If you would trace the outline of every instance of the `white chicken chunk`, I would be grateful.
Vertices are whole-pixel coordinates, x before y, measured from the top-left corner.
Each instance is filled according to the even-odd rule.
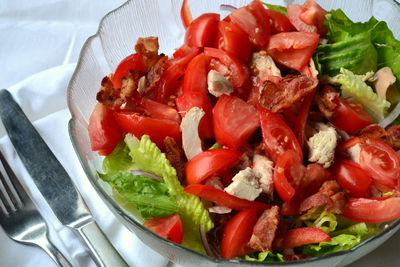
[[[253,168],[252,168],[255,175],[258,179],[260,184],[260,186],[263,192],[270,196],[272,196],[274,187],[273,180],[273,162],[270,160],[265,156],[257,154],[255,154],[253,158]]]
[[[259,52],[253,53],[252,58],[252,62],[251,66],[253,67],[253,71],[257,72],[258,76],[265,77],[270,76],[274,76],[281,77],[281,73],[279,69],[275,64],[273,60],[270,56],[267,55],[265,51],[261,51]]]
[[[386,99],[387,92],[390,86],[392,85],[396,82],[396,78],[393,74],[392,70],[388,67],[384,67],[377,71],[375,75],[375,80],[374,84],[376,92],[380,98],[385,99]]]
[[[221,74],[218,72],[214,70],[210,70],[207,77],[208,89],[209,93],[215,96],[215,97],[219,97],[224,94],[229,95],[233,92],[233,87],[231,83]]]
[[[321,123],[320,122],[317,126],[318,132],[311,137],[308,141],[309,151],[309,162],[315,162],[321,164],[325,168],[329,168],[333,163],[335,154],[335,150],[338,140],[338,136],[334,128]]]
[[[360,144],[356,144],[347,150],[348,154],[350,155],[350,159],[355,162],[359,164],[360,162],[360,158],[361,146]]]
[[[256,199],[260,194],[262,190],[258,181],[252,169],[249,167],[243,170],[242,170],[235,175],[232,179],[233,182],[227,187],[224,189],[226,192],[239,198],[246,199],[252,201]]]
[[[197,107],[193,107],[188,111],[184,117],[181,122],[180,127],[182,134],[182,141],[183,149],[188,160],[203,152],[201,140],[199,136],[198,127],[201,120],[205,113],[202,109]]]

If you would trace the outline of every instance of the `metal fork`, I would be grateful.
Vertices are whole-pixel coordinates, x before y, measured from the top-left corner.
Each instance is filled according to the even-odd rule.
[[[33,245],[42,248],[52,259],[58,266],[66,266],[71,267],[72,265],[52,243],[48,238],[46,223],[36,208],[33,202],[25,191],[1,152],[0,153],[0,159],[7,175],[3,175],[0,170],[0,224],[11,239],[26,245]]]

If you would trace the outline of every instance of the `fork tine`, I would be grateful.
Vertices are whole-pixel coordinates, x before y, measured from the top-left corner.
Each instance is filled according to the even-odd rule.
[[[8,213],[13,212],[16,210],[3,184],[3,176],[0,170],[0,205],[1,209],[0,209],[2,216],[7,216]]]
[[[24,190],[18,179],[5,158],[1,152],[0,150],[0,160],[5,170],[7,175],[0,175],[0,177],[9,197],[13,204],[15,208],[18,208],[23,206],[26,199],[29,199]]]

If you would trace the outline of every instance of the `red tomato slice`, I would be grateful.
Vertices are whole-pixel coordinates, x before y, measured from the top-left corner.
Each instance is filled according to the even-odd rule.
[[[277,62],[289,68],[300,71],[308,64],[314,52],[318,45],[319,40],[319,36],[317,33],[301,32],[283,32],[271,36],[269,44],[267,49],[270,56]]]
[[[115,112],[114,115],[117,123],[120,127],[125,133],[130,133],[134,135],[138,138],[140,138],[144,135],[149,135],[151,140],[156,143],[159,148],[163,150],[164,146],[164,142],[165,137],[169,136],[173,138],[180,143],[181,141],[181,136],[180,127],[178,123],[174,121],[168,120],[158,119],[142,116],[137,114],[137,113],[125,111]]]
[[[187,68],[185,72],[183,83],[183,92],[196,91],[200,92],[204,94],[208,94],[207,77],[208,71],[208,67],[210,62],[210,58],[202,53],[192,59]]]
[[[262,132],[263,136],[263,141],[265,145],[266,150],[271,159],[276,162],[279,156],[283,153],[288,150],[294,150],[295,154],[301,159],[303,158],[302,154],[302,150],[300,145],[294,134],[288,125],[276,114],[271,111],[264,108],[259,108],[258,111],[260,119]]]
[[[275,188],[281,199],[285,202],[290,202],[296,191],[290,182],[293,181],[292,174],[292,166],[300,164],[299,159],[294,151],[288,150],[281,154],[278,158],[275,168],[273,179]]]
[[[220,15],[212,13],[207,13],[200,16],[194,20],[192,22],[188,27],[186,31],[185,40],[185,44],[191,47],[203,47],[212,43],[214,37],[215,37],[218,30],[218,23],[220,19]]]
[[[142,98],[140,104],[144,109],[144,113],[152,118],[170,120],[179,123],[181,122],[181,120],[177,110],[167,105],[159,103],[153,100],[146,98]]]
[[[166,102],[170,96],[177,93],[177,86],[176,86],[178,79],[184,75],[187,66],[192,59],[201,51],[197,48],[190,48],[184,47],[179,49],[186,50],[186,54],[181,57],[173,59],[168,61],[168,67],[163,73],[160,79],[160,82],[157,93],[157,101],[162,103]],[[182,52],[178,52],[181,54]]]
[[[235,150],[229,149],[215,149],[211,150],[208,150],[201,153],[190,160],[187,164],[185,168],[186,178],[187,184],[197,184],[202,182],[206,179],[214,175],[217,175],[225,170],[229,168],[238,160],[241,155],[241,153]]]
[[[143,59],[141,55],[136,53],[129,56],[128,56],[120,62],[114,73],[111,78],[114,88],[121,88],[122,84],[122,78],[126,77],[128,73],[129,70],[134,70],[144,72],[146,71],[146,67],[144,63]]]
[[[249,61],[250,56],[251,52],[251,44],[249,40],[248,36],[241,28],[236,25],[232,23],[221,21],[219,24],[219,30],[221,34],[221,40],[219,44],[219,48],[224,50],[232,54],[245,61],[245,62]]]
[[[352,220],[360,222],[373,223],[382,223],[399,218],[400,216],[400,197],[392,197],[390,198],[350,198],[343,213],[344,216]]]
[[[233,87],[238,88],[244,85],[249,78],[249,71],[246,65],[241,62],[241,61],[231,54],[222,50],[214,48],[209,47],[205,47],[204,50],[205,55],[210,56],[217,59],[224,65],[229,69],[229,73],[226,78],[232,83]]]
[[[317,88],[316,86],[313,92],[312,92],[304,98],[303,102],[300,107],[299,113],[295,121],[294,122],[294,133],[295,133],[302,148],[305,140],[305,130],[310,108],[313,102]]]
[[[343,142],[337,147],[337,151],[340,152],[345,152],[349,149],[356,145],[361,143],[363,141],[358,137],[352,137]]]
[[[182,23],[185,29],[190,25],[193,19],[192,18],[191,12],[188,4],[188,0],[183,0],[180,12],[181,13],[181,17]]]
[[[253,0],[249,5],[235,10],[231,13],[230,18],[232,23],[237,25],[247,33],[250,39],[250,42],[254,44],[257,48],[261,48],[265,46],[268,42],[270,35],[270,23],[268,18],[265,13],[265,9],[259,0]]]
[[[382,184],[389,186],[393,188],[399,186],[400,174],[400,155],[389,146],[383,142],[378,140],[372,139],[366,139],[364,143],[361,147],[360,158],[360,165],[363,170],[370,175],[373,179]]]
[[[330,236],[325,232],[322,230],[318,228],[310,227],[306,227],[302,228],[298,228],[289,230],[284,237],[283,245],[285,249],[293,248],[305,245],[323,242],[327,242],[331,240]]]
[[[107,155],[112,152],[112,151],[122,138],[122,133],[120,129],[113,116],[113,112],[104,105],[100,103],[97,103],[89,119],[89,124],[88,128],[91,145],[92,150],[95,151],[100,150],[104,151]]]
[[[335,175],[337,180],[341,186],[345,189],[349,191],[350,195],[354,197],[367,197],[370,191],[370,187],[372,182],[372,178],[365,173],[361,168],[359,164],[356,163],[349,160],[338,160],[335,164],[333,170],[334,175]]]
[[[181,94],[176,100],[176,105],[179,112],[182,117],[186,114],[187,111],[194,107],[199,107],[206,113],[200,122],[199,129],[199,134],[201,138],[213,138],[214,136],[212,122],[212,107],[210,99],[207,95],[197,91],[191,91]]]
[[[264,11],[266,15],[270,18],[271,32],[271,34],[274,34],[282,32],[288,32],[295,31],[295,29],[286,16],[276,11],[268,9],[265,9]]]
[[[213,110],[213,122],[215,137],[218,143],[237,150],[254,132],[258,128],[260,124],[256,109],[251,105],[239,98],[234,96],[222,95],[218,100]]]
[[[179,214],[174,214],[169,216],[161,218],[150,219],[145,221],[143,225],[151,231],[164,238],[176,243],[181,244],[183,239],[183,225]]]
[[[325,17],[327,13],[320,5],[313,0],[307,0],[304,4],[302,8],[302,11],[300,15],[300,20],[309,25],[313,25],[317,27],[318,31],[321,35],[323,35],[327,33],[327,29],[324,25],[325,21]]]
[[[270,208],[270,205],[263,203],[255,201],[251,201],[244,199],[239,198],[228,193],[224,191],[211,186],[199,184],[193,184],[187,186],[184,190],[188,193],[192,194],[223,206],[230,208],[234,210],[242,210],[250,208],[254,208],[260,210],[264,210]]]
[[[301,19],[301,17],[303,10],[303,6],[298,4],[289,4],[287,8],[287,10],[288,18],[292,25],[300,32],[318,32],[318,28],[314,25],[310,25],[305,22]]]
[[[247,245],[250,239],[255,225],[257,221],[257,210],[250,208],[251,209],[244,210],[240,212],[230,219],[225,226],[223,231],[221,249],[221,254],[222,258],[229,259],[246,255],[250,251]]]

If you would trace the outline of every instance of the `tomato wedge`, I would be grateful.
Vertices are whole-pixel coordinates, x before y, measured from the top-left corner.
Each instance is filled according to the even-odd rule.
[[[290,182],[294,180],[292,176],[292,167],[296,165],[301,164],[297,154],[292,150],[288,150],[281,154],[278,158],[275,168],[273,179],[275,188],[281,199],[285,202],[290,202],[291,198],[295,195],[296,191]]]
[[[218,143],[219,143],[233,149],[238,149],[250,136],[258,128],[260,124],[256,109],[251,105],[239,98],[234,96],[222,95],[219,98],[213,110],[213,122],[215,137]]]
[[[293,150],[299,159],[303,159],[302,150],[300,145],[294,134],[288,125],[276,114],[271,111],[264,108],[259,108],[258,111],[260,119],[262,132],[263,136],[263,141],[265,145],[266,150],[271,159],[276,162],[279,156],[283,153],[288,150]]]
[[[304,22],[309,25],[313,25],[317,27],[318,32],[322,35],[326,34],[327,33],[327,29],[324,24],[325,24],[325,17],[327,13],[316,1],[312,0],[307,0],[304,4],[302,8],[302,11],[300,15],[300,20]]]
[[[344,188],[349,191],[350,195],[354,197],[368,197],[369,192],[372,181],[371,177],[361,169],[360,165],[349,160],[338,160],[335,164],[333,170],[339,184]]]
[[[89,119],[89,124],[88,128],[92,151],[102,151],[103,155],[109,155],[115,147],[122,138],[122,132],[120,129],[113,116],[113,112],[104,105],[100,103],[97,103]]]
[[[201,138],[213,138],[214,134],[213,132],[212,119],[212,107],[210,99],[207,95],[202,93],[198,91],[190,91],[182,94],[176,100],[176,105],[179,112],[182,117],[186,114],[187,111],[194,107],[198,107],[202,109],[205,113],[205,115],[200,122],[199,129],[199,134]]]
[[[203,47],[212,43],[214,36],[216,36],[216,32],[218,31],[218,25],[220,18],[220,14],[210,13],[206,13],[193,20],[187,28],[185,38],[185,44],[191,47]]]
[[[318,45],[319,39],[319,34],[311,32],[283,32],[271,36],[270,41],[267,48],[268,53],[274,60],[282,65],[295,70],[300,71],[308,64],[314,52]]]
[[[399,218],[400,216],[400,197],[392,197],[390,198],[350,198],[347,203],[343,215],[348,218],[355,221],[370,223],[382,223]]]
[[[149,135],[151,140],[156,143],[159,148],[163,150],[164,146],[164,142],[165,137],[169,136],[175,139],[179,144],[181,141],[181,136],[180,127],[178,123],[174,121],[169,120],[157,119],[144,116],[138,114],[133,112],[123,111],[118,112],[114,112],[114,116],[118,125],[126,133],[130,133],[134,135],[138,138],[140,138],[144,135]]]
[[[354,135],[356,132],[373,123],[373,118],[364,111],[360,105],[354,104],[345,100],[339,98],[336,100],[337,106],[334,111],[336,113],[330,121],[334,126],[352,135]]]
[[[249,60],[251,52],[251,44],[249,40],[248,36],[241,28],[236,25],[232,23],[221,21],[219,24],[219,30],[221,34],[221,40],[219,43],[219,49],[222,49],[238,57],[246,62]]]
[[[120,62],[114,73],[111,78],[114,88],[121,88],[122,84],[122,78],[123,78],[127,76],[129,70],[134,70],[142,72],[146,72],[146,67],[144,63],[143,59],[141,55],[136,53],[129,56],[128,56]]]
[[[300,32],[318,32],[318,28],[314,25],[307,24],[306,22],[301,19],[301,18],[303,11],[303,6],[298,4],[290,4],[287,6],[287,10],[288,18],[292,25]]]
[[[255,201],[251,201],[244,199],[239,198],[228,193],[224,191],[211,186],[199,184],[193,184],[187,186],[184,190],[188,193],[192,194],[223,206],[230,208],[234,210],[242,210],[250,208],[255,208],[259,210],[264,210],[270,208],[270,205],[263,203]]]
[[[165,217],[146,220],[143,225],[151,231],[164,238],[176,243],[181,244],[183,239],[183,225],[179,214],[174,214],[169,216]]]
[[[180,117],[176,109],[173,108],[165,104],[159,103],[153,100],[146,98],[142,98],[140,101],[141,108],[142,106],[145,114],[153,118],[160,119],[170,120],[179,123],[181,122]]]
[[[248,254],[250,250],[247,246],[252,234],[253,228],[257,221],[257,210],[251,208],[242,211],[237,214],[228,221],[224,228],[222,237],[222,241],[221,254],[222,258],[229,259],[242,256]]]
[[[266,15],[270,18],[271,32],[271,34],[274,34],[282,32],[288,32],[295,31],[295,29],[286,16],[274,10],[266,9],[264,11]]]
[[[186,179],[187,184],[197,184],[202,182],[213,175],[217,175],[229,168],[238,160],[241,155],[241,153],[235,150],[229,149],[214,149],[205,151],[199,154],[190,160],[185,167]]]
[[[399,187],[400,173],[400,155],[389,146],[383,142],[378,140],[367,138],[361,146],[360,159],[360,165],[363,170],[370,175],[373,179],[382,184],[392,187],[392,188]]]
[[[321,229],[312,227],[304,227],[302,228],[298,228],[289,230],[284,236],[283,247],[287,249],[315,243],[326,242],[330,241],[331,239],[329,235]]]
[[[180,12],[181,13],[181,17],[182,23],[185,29],[190,25],[193,19],[192,18],[191,12],[188,4],[188,0],[183,0]]]
[[[202,53],[192,59],[187,68],[184,75],[183,84],[183,92],[197,91],[204,94],[208,94],[207,78],[208,71],[208,67],[210,62],[210,58]]]

